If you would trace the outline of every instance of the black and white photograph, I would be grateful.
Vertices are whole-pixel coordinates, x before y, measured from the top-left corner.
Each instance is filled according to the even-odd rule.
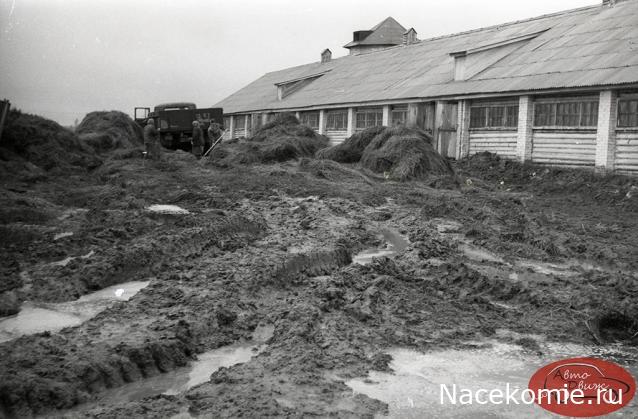
[[[638,0],[436,1],[322,0],[0,0],[0,419],[27,418],[344,418],[469,419],[638,418],[638,47]]]

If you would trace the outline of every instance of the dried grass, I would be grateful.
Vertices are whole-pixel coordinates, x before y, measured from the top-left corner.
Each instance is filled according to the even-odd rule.
[[[346,139],[343,143],[327,148],[318,151],[315,157],[319,159],[327,159],[342,163],[354,163],[360,161],[360,160],[365,149],[375,137],[386,130],[387,127],[379,126],[369,128],[357,133]]]
[[[318,135],[310,128],[300,124],[294,115],[282,114],[256,132],[254,136],[246,140],[241,140],[230,142],[223,142],[211,152],[210,160],[213,164],[222,167],[231,167],[238,164],[243,165],[258,163],[266,163],[281,162],[294,159],[313,156],[318,150],[327,146],[329,140],[324,136]]]
[[[42,177],[43,171],[66,173],[76,170],[92,169],[100,165],[101,161],[97,156],[93,148],[84,142],[79,140],[77,135],[53,121],[34,115],[23,113],[17,110],[12,110],[9,114],[0,146],[0,173],[7,176],[13,174],[24,179],[36,179]]]
[[[98,151],[104,151],[116,149],[140,147],[143,143],[143,139],[142,128],[136,123],[125,113],[118,111],[98,111],[87,114],[75,131],[80,137],[80,139],[90,145]]]
[[[454,174],[451,164],[433,149],[431,142],[431,137],[422,130],[400,126],[380,129],[377,134],[364,149],[360,160],[362,167],[376,173],[382,174],[387,178],[402,181],[413,179],[421,179],[433,176],[445,176]]]

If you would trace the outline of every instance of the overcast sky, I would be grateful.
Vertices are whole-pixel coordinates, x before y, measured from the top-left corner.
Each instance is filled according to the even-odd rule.
[[[135,106],[152,106],[161,102],[191,101],[202,107],[210,106],[267,72],[319,60],[322,49],[330,48],[335,58],[348,53],[341,47],[351,40],[353,31],[370,28],[391,15],[407,28],[414,27],[422,39],[599,3],[595,0],[546,0],[524,1],[490,0],[409,0],[405,1],[371,0],[341,1],[270,0],[0,0],[0,98],[6,98],[23,111],[40,114],[66,125],[94,110],[121,110],[131,114]]]

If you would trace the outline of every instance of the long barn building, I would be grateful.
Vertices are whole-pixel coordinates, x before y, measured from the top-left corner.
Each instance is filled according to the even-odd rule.
[[[352,41],[346,45],[351,54],[334,60],[326,49],[317,62],[268,73],[215,105],[224,108],[226,128],[230,137],[246,136],[280,112],[295,112],[301,121],[337,143],[358,131],[372,126],[405,124],[420,127],[432,134],[439,153],[457,159],[485,150],[509,158],[548,164],[593,167],[606,171],[638,173],[638,0],[605,0],[601,4],[441,37],[418,41],[415,29],[406,29],[390,17],[370,30],[354,32]]]

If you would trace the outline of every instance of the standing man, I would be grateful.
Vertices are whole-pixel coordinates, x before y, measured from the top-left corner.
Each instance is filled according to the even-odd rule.
[[[222,134],[221,129],[219,124],[214,121],[216,120],[212,120],[209,126],[208,131],[208,136],[211,142],[211,145],[215,143],[219,138]]]
[[[143,131],[144,137],[144,144],[149,157],[154,160],[160,160],[160,149],[159,134],[155,126],[155,121],[150,117]]]
[[[202,158],[204,142],[203,133],[199,125],[199,121],[193,121],[192,125],[193,125],[192,139],[191,141],[193,154],[198,158]]]

